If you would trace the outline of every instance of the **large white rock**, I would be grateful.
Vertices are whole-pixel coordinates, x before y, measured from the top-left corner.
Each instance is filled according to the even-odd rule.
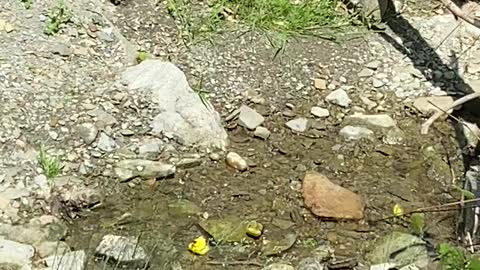
[[[192,90],[187,81],[185,74],[177,67],[171,63],[158,60],[145,60],[141,64],[128,68],[123,74],[122,79],[129,89],[143,91],[152,100],[157,103],[160,112],[154,119],[152,123],[153,132],[158,134],[163,132],[173,134],[183,140],[186,144],[195,145],[202,147],[211,147],[224,149],[227,144],[227,134],[221,122],[219,114],[212,108],[207,108],[198,95]]]
[[[21,265],[30,264],[31,260],[34,255],[34,249],[32,246],[23,244],[16,242],[3,239],[0,239],[0,264],[3,263],[16,264]]]

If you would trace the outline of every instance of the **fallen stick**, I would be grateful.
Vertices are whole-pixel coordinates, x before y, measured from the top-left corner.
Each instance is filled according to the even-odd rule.
[[[453,15],[460,18],[470,24],[478,28],[480,28],[480,21],[476,19],[472,18],[464,13],[459,7],[450,0],[440,0]]]
[[[453,102],[451,105],[444,109],[439,111],[434,114],[426,121],[422,124],[421,129],[421,134],[424,135],[428,134],[428,131],[430,127],[433,123],[435,121],[447,112],[454,108],[464,104],[476,98],[480,97],[480,93],[471,93]]]

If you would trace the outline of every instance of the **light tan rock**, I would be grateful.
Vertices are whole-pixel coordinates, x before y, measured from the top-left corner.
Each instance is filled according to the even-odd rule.
[[[325,176],[316,172],[307,172],[303,181],[303,191],[305,204],[316,216],[340,219],[362,219],[364,215],[363,211],[364,207],[361,198],[356,194],[344,188],[333,183]]]

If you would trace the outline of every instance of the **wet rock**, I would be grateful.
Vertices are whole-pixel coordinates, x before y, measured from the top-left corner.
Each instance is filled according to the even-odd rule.
[[[101,202],[102,197],[99,191],[96,189],[83,186],[67,186],[69,187],[58,189],[55,193],[59,193],[62,201],[66,206],[76,209],[83,209],[91,207]]]
[[[374,71],[372,69],[368,68],[364,68],[358,73],[358,77],[362,78],[365,77],[369,77],[373,75],[374,73]]]
[[[308,119],[306,118],[299,118],[291,120],[287,122],[286,121],[286,126],[292,130],[298,132],[304,132],[308,129],[309,125]]]
[[[100,243],[97,247],[95,251],[96,256],[109,258],[123,266],[143,268],[148,262],[148,257],[143,247],[138,244],[138,240],[136,238],[119,236],[113,235],[105,235]]]
[[[372,82],[372,86],[375,88],[379,88],[385,85],[385,83],[381,80],[377,79],[373,79]]]
[[[319,107],[314,106],[314,107],[311,108],[310,113],[315,116],[320,118],[324,118],[329,116],[330,114],[328,109],[326,109]]]
[[[320,260],[319,260],[316,258],[309,257],[309,258],[302,259],[297,266],[296,270],[321,270],[326,269],[326,264]]]
[[[323,90],[327,89],[327,84],[326,80],[322,79],[314,79],[314,86],[316,89]]]
[[[463,129],[463,134],[465,138],[467,146],[468,145],[474,147],[478,144],[478,139],[480,136],[480,129],[477,125],[477,124],[464,121],[462,122],[464,123],[460,124],[462,129]]]
[[[339,135],[343,137],[346,140],[358,140],[364,138],[372,138],[374,134],[374,132],[365,127],[349,126],[345,126],[340,130]]]
[[[96,124],[101,127],[110,126],[116,125],[117,121],[115,117],[101,109],[94,109],[96,110],[89,111],[88,114],[92,116],[97,118]]]
[[[305,205],[316,215],[322,217],[326,217],[340,219],[363,219],[363,204],[361,198],[354,193],[344,188],[333,183],[325,176],[316,172],[307,172],[303,181],[303,190]]]
[[[192,168],[198,166],[202,164],[202,160],[201,157],[185,157],[187,158],[183,158],[173,163],[176,164],[177,169],[178,168],[183,168],[181,169]]]
[[[369,61],[366,65],[365,63],[365,67],[370,68],[368,69],[376,70],[380,67],[381,63],[379,60],[375,60],[370,62]]]
[[[282,234],[277,236],[282,238],[274,239],[268,239],[268,242],[263,246],[262,247],[262,253],[267,256],[277,255],[282,253],[288,250],[294,245],[297,240],[297,235],[294,233],[288,233],[286,234]]]
[[[70,251],[70,248],[65,242],[61,241],[46,241],[35,245],[36,254],[41,258],[45,258],[49,256],[56,255],[61,255]]]
[[[360,97],[360,100],[366,105],[367,109],[367,110],[371,110],[377,106],[377,105],[378,104],[373,101],[365,97]]]
[[[419,267],[425,267],[429,261],[426,244],[421,238],[409,234],[398,232],[393,232],[377,240],[372,251],[367,256],[369,260],[372,264],[393,263],[397,269],[410,264],[414,264]]]
[[[245,171],[248,167],[247,161],[244,159],[238,154],[234,152],[229,152],[226,157],[226,163],[230,166],[240,171]]]
[[[385,128],[389,128],[396,127],[396,121],[386,114],[371,115],[367,115],[360,113],[355,113],[355,114],[348,116],[347,116],[345,120],[355,124],[358,125],[368,125],[376,127]]]
[[[376,264],[371,266],[370,269],[371,270],[385,270],[394,269],[396,268],[394,263],[383,263],[381,264]]]
[[[293,270],[295,269],[292,265],[280,263],[273,263],[261,269],[264,270]]]
[[[267,128],[259,126],[255,129],[254,134],[255,136],[261,138],[265,140],[269,137],[271,133]]]
[[[105,152],[111,152],[118,148],[118,146],[116,142],[111,138],[109,136],[102,132],[100,134],[97,146],[99,149]]]
[[[73,251],[75,252],[70,252],[63,254],[58,254],[47,257],[45,260],[46,265],[52,269],[59,270],[84,270],[86,258],[86,255],[84,251]]]
[[[7,188],[6,190],[0,193],[0,197],[1,197],[8,200],[13,200],[18,199],[23,197],[27,197],[30,195],[30,191],[28,189],[22,188]]]
[[[163,143],[161,140],[157,139],[156,140],[152,140],[144,143],[139,146],[138,148],[138,152],[139,156],[143,158],[148,156],[149,155],[155,155],[160,153],[163,147]]]
[[[242,219],[236,216],[228,216],[216,219],[200,220],[199,225],[213,237],[215,241],[220,242],[226,242],[231,243],[236,242],[240,242],[244,240],[248,237],[247,232],[247,227],[249,222]]]
[[[413,104],[414,107],[422,113],[427,115],[438,112],[439,111],[445,111],[446,108],[451,106],[452,105],[454,101],[453,97],[449,96],[436,96],[434,97],[420,97],[416,99],[415,100]],[[448,112],[450,113],[454,110],[450,110]]]
[[[400,145],[404,144],[406,139],[406,135],[401,129],[397,128],[392,128],[394,129],[390,129],[382,138],[382,140],[385,144],[392,145]]]
[[[69,46],[65,44],[61,43],[56,43],[58,44],[53,45],[51,49],[52,53],[55,54],[66,57],[71,55],[73,53],[73,49]]]
[[[352,101],[348,96],[348,95],[345,90],[341,89],[339,89],[332,92],[328,95],[326,97],[326,101],[333,104],[343,107],[348,107]]]
[[[192,216],[197,214],[201,212],[202,210],[199,206],[189,200],[181,199],[169,204],[168,203],[168,208],[169,214],[173,215],[174,216]]]
[[[0,239],[0,264],[4,263],[15,264],[20,265],[29,264],[34,255],[34,249],[32,246],[23,244],[16,242],[3,239]]]
[[[166,164],[162,162],[138,159],[131,159],[129,160],[122,160],[116,164],[114,170],[118,178],[122,181],[126,181],[136,177],[140,177],[144,179],[153,179],[151,178],[159,179],[168,177],[174,174],[176,170],[175,166],[170,164]]]
[[[188,145],[197,145],[201,147],[213,147],[223,149],[227,146],[227,134],[222,125],[219,114],[211,108],[207,108],[198,95],[192,90],[188,84],[185,74],[177,67],[174,64],[157,60],[146,60],[138,65],[129,68],[122,74],[123,80],[131,90],[142,90],[146,97],[156,102],[160,113],[153,120],[153,133],[157,134],[166,133],[172,133]]]
[[[240,111],[239,116],[239,124],[251,130],[253,130],[264,122],[264,117],[260,114],[256,112],[256,111],[245,105],[242,105],[239,110]]]

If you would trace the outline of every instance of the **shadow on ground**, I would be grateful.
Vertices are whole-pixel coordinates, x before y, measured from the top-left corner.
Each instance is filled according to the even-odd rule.
[[[401,40],[402,44],[396,41],[395,38],[384,32],[380,33],[381,37],[389,43],[400,52],[410,59],[416,69],[420,71],[424,76],[428,80],[434,85],[449,93],[453,93],[452,95],[454,99],[473,92],[472,87],[466,83],[462,77],[458,75],[458,59],[453,51],[450,63],[445,63],[436,52],[436,49],[431,47],[421,35],[418,30],[413,27],[406,18],[399,14],[389,7],[394,7],[392,0],[385,1],[379,1],[380,9],[385,11],[381,18],[387,25]],[[462,151],[462,157],[465,173],[473,166],[479,163],[478,157],[480,153],[480,148],[472,149],[467,149],[466,142],[466,137],[461,123],[453,120],[452,124],[456,132],[456,138],[458,145]],[[457,118],[480,125],[480,100],[473,100],[454,113]],[[443,70],[452,71],[455,75],[453,79],[448,80],[441,77],[430,76],[433,70]],[[467,208],[471,211],[465,211],[464,218],[458,228],[467,232],[469,225],[461,225],[469,223],[465,219],[473,218],[473,208]],[[458,234],[465,234],[458,230]]]

